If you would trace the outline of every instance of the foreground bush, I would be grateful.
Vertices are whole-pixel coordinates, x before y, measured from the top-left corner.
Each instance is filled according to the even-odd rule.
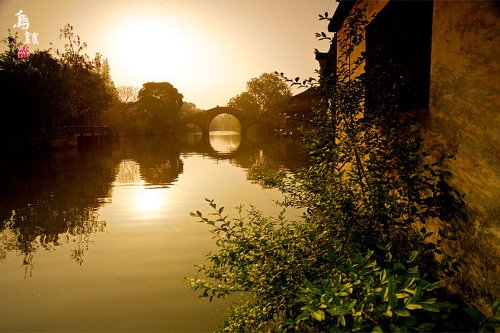
[[[357,331],[476,331],[491,330],[500,324],[499,302],[492,305],[493,317],[487,320],[479,313],[446,294],[441,286],[443,277],[454,274],[457,269],[456,258],[446,252],[442,244],[453,241],[453,225],[463,217],[463,196],[451,187],[445,162],[453,156],[439,156],[422,150],[419,118],[401,109],[398,103],[398,86],[405,87],[405,77],[389,91],[377,91],[385,102],[366,112],[365,97],[366,88],[388,73],[364,73],[355,75],[364,63],[364,55],[354,59],[354,48],[363,42],[363,29],[367,22],[362,9],[358,8],[348,24],[351,28],[344,41],[340,41],[337,70],[329,76],[323,73],[316,88],[320,95],[313,117],[305,120],[307,127],[300,138],[308,150],[314,165],[291,176],[278,170],[261,179],[265,185],[278,187],[287,196],[283,205],[305,209],[304,217],[296,221],[287,221],[284,210],[278,217],[264,217],[258,210],[238,208],[236,217],[231,217],[212,200],[207,200],[213,210],[208,216],[198,211],[191,215],[209,225],[219,251],[208,255],[208,264],[198,266],[200,277],[188,279],[192,287],[210,300],[235,294],[241,297],[232,307],[220,331],[235,332],[291,331],[314,332]],[[306,79],[303,84],[314,82]]]
[[[223,298],[230,295],[239,295],[239,299],[231,307],[228,318],[220,328],[220,332],[337,331],[377,331],[482,330],[497,324],[500,314],[486,322],[478,312],[443,300],[440,281],[428,281],[417,265],[419,254],[415,251],[403,262],[394,261],[391,252],[393,244],[389,241],[378,250],[385,253],[385,259],[380,264],[374,257],[374,251],[369,250],[365,253],[353,253],[342,243],[329,238],[328,233],[306,219],[292,222],[285,219],[284,211],[277,217],[264,217],[255,209],[244,210],[242,206],[238,207],[235,219],[224,214],[224,207],[219,207],[211,200],[207,200],[213,210],[206,218],[200,211],[191,214],[208,225],[220,251],[208,255],[208,264],[197,266],[202,277],[188,278],[192,288],[211,301],[215,298]],[[498,303],[493,310],[498,311]]]

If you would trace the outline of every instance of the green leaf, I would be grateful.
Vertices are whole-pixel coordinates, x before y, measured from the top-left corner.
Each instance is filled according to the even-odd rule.
[[[362,266],[363,262],[363,258],[360,253],[357,253],[356,256],[356,261],[358,265]]]
[[[418,256],[419,252],[417,251],[412,251],[411,255],[410,256],[410,257],[407,262],[411,262],[410,263],[415,261]]]
[[[322,310],[317,310],[313,312],[312,311],[311,316],[318,321],[322,321],[325,320],[325,312]]]
[[[406,289],[410,287],[413,283],[415,280],[415,278],[410,278],[412,279],[407,280],[403,286],[404,289]],[[414,291],[412,291],[411,294],[414,294]]]
[[[440,312],[440,309],[438,305],[433,304],[419,303],[422,307],[423,310],[433,312]]]
[[[428,291],[432,291],[432,290],[441,288],[443,284],[442,281],[439,281],[435,282],[431,284],[425,288]]]
[[[374,333],[384,333],[383,329],[378,325],[377,325],[373,327],[371,332]]]
[[[500,312],[500,300],[498,300],[494,302],[492,306],[492,310],[493,314],[497,314],[497,312]]]
[[[420,300],[423,294],[423,291],[421,286],[417,286],[415,290],[415,293],[413,297],[413,300],[416,301]]]
[[[340,306],[341,302],[340,304],[340,300],[339,298],[335,293],[331,293],[332,299],[335,305]]]
[[[433,330],[433,329],[435,325],[434,323],[421,323],[417,328],[418,331],[423,332],[429,331]]]
[[[435,304],[437,300],[436,298],[430,298],[426,299],[427,300],[420,302],[422,303],[431,304]]]
[[[305,283],[306,283],[307,288],[311,291],[312,291],[316,288],[315,287],[310,281],[306,279]]]
[[[311,314],[309,310],[304,310],[299,316],[297,319],[298,321],[302,321],[308,318],[310,315]]]
[[[399,262],[396,262],[393,267],[394,271],[401,270],[406,270],[406,266],[403,264]]]
[[[418,304],[413,303],[411,304],[407,304],[405,307],[410,310],[413,310],[422,309],[422,306]]]
[[[338,319],[340,324],[345,327],[346,325],[345,317],[342,315],[340,315]]]
[[[389,296],[389,302],[390,304],[394,309],[397,305],[397,298],[395,294],[396,288],[396,281],[394,276],[390,276],[389,281],[389,293],[388,298]]]
[[[380,296],[383,302],[387,302],[388,298],[389,288],[386,286],[381,290],[380,295]]]
[[[387,274],[385,269],[383,269],[380,274],[380,282],[383,283],[385,282],[386,278],[386,274]]]
[[[365,266],[365,268],[371,268],[376,266],[376,261],[374,261],[376,260],[372,261]]]
[[[409,317],[411,315],[409,311],[407,309],[403,308],[396,308],[395,310],[394,308],[394,314],[395,312],[398,316],[405,317]]]

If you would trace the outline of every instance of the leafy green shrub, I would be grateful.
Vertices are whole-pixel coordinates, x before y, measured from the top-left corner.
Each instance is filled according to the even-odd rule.
[[[413,265],[419,253],[414,253],[405,265],[399,262],[394,263],[393,269],[383,268],[372,258],[373,252],[369,251],[365,256],[358,253],[347,258],[343,256],[337,266],[332,270],[330,279],[325,279],[319,284],[314,284],[308,281],[299,298],[305,305],[301,308],[303,311],[296,322],[309,322],[313,327],[328,331],[342,330],[351,331],[402,331],[410,329],[418,331],[426,331],[433,330],[436,326],[436,314],[449,311],[452,307],[450,303],[437,301],[435,290],[441,287],[441,282],[429,282],[422,276],[418,266]],[[430,317],[426,312],[431,313]]]
[[[374,251],[356,252],[343,242],[329,238],[329,233],[316,223],[312,223],[305,218],[298,221],[290,221],[285,218],[284,211],[277,217],[265,217],[253,207],[245,211],[243,206],[237,207],[237,217],[231,218],[224,214],[226,208],[217,206],[214,201],[207,199],[212,209],[207,218],[199,210],[191,215],[208,225],[218,247],[218,252],[207,254],[208,263],[197,266],[202,276],[186,279],[194,290],[200,292],[200,296],[211,300],[232,295],[240,296],[230,309],[227,320],[220,327],[220,332],[337,331],[437,331],[485,330],[499,324],[500,314],[498,303],[494,306],[495,316],[486,321],[479,312],[466,307],[459,307],[457,302],[448,302],[441,289],[441,281],[430,281],[418,265],[420,254],[415,251],[408,254],[404,261],[394,260],[392,242],[386,239],[384,245],[379,245],[378,250],[386,255],[380,263],[374,257]]]
[[[284,211],[277,217],[265,217],[253,207],[248,211],[239,206],[237,218],[231,218],[211,200],[207,200],[213,211],[207,218],[199,210],[191,215],[209,225],[219,251],[208,255],[208,264],[197,266],[201,277],[187,279],[192,287],[210,300],[231,295],[240,295],[241,299],[234,303],[221,330],[229,332],[324,331],[486,331],[499,324],[498,302],[493,305],[493,317],[487,320],[478,312],[451,298],[441,287],[442,274],[452,274],[457,267],[453,257],[445,255],[441,245],[446,240],[453,240],[452,222],[464,216],[462,195],[449,186],[445,162],[451,156],[437,157],[422,151],[419,120],[388,102],[380,108],[365,112],[365,89],[378,76],[373,73],[356,74],[364,62],[364,56],[353,58],[355,47],[363,42],[363,30],[367,22],[362,8],[357,8],[355,14],[351,16],[345,40],[339,41],[340,60],[336,72],[321,75],[318,88],[322,97],[301,139],[307,148],[314,164],[292,176],[277,170],[261,180],[265,184],[277,187],[287,196],[283,205],[307,209],[304,216],[296,221],[287,221]],[[431,230],[426,225],[431,218],[441,220],[440,230]],[[397,96],[398,91],[389,91],[386,96]],[[313,84],[315,80],[307,79],[303,84]],[[299,84],[296,78],[292,83]]]
[[[263,217],[261,213],[253,208],[245,212],[242,206],[238,207],[238,218],[230,218],[224,214],[224,207],[219,207],[210,199],[209,204],[213,208],[212,219],[203,216],[201,212],[191,213],[201,221],[209,225],[219,251],[208,255],[209,265],[198,265],[198,271],[203,274],[202,278],[197,277],[188,279],[193,289],[201,291],[201,296],[210,299],[224,297],[231,294],[240,294],[243,298],[238,305],[233,306],[230,321],[226,323],[226,331],[259,331],[266,327],[273,328],[280,322],[279,318],[285,318],[290,315],[296,301],[296,294],[303,285],[306,279],[315,279],[323,274],[327,256],[323,244],[327,241],[322,233],[318,233],[315,225],[307,223],[291,222],[285,219],[284,211],[277,217]]]

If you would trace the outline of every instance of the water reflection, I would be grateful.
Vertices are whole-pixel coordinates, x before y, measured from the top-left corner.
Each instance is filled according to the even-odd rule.
[[[138,170],[128,170],[134,177],[138,177],[147,184],[167,186],[176,180],[183,170],[183,164],[180,155],[179,139],[173,136],[171,137],[145,138],[122,139],[120,144],[115,148],[120,159],[119,163],[124,160],[135,161],[136,166],[126,165],[126,167],[132,167]],[[126,169],[116,168],[115,173],[121,172],[126,173]],[[120,174],[119,177],[124,177]]]
[[[50,251],[64,243],[70,247],[70,257],[81,265],[85,251],[88,247],[88,237],[91,233],[103,231],[106,225],[105,221],[99,220],[96,211],[109,195],[110,182],[113,178],[112,167],[105,157],[109,151],[100,149],[92,152],[79,152],[73,150],[27,157],[10,157],[0,167],[1,186],[0,191],[0,258],[6,258],[8,251],[22,254],[22,263],[31,274],[33,267],[33,254],[41,248]]]
[[[279,214],[280,209],[272,203],[281,198],[279,191],[265,189],[247,179],[273,168],[282,168],[292,171],[306,164],[306,156],[299,154],[300,147],[293,143],[271,138],[252,141],[242,138],[236,150],[231,140],[224,148],[225,138],[219,138],[219,149],[225,153],[218,152],[207,137],[174,136],[152,139],[146,138],[122,139],[119,143],[89,151],[70,150],[35,156],[8,158],[0,167],[0,253],[2,297],[0,303],[2,329],[9,331],[71,331],[76,320],[81,331],[212,331],[221,320],[227,303],[210,304],[198,299],[182,278],[196,274],[194,264],[204,261],[205,254],[215,247],[206,228],[189,217],[190,210],[203,209],[206,197],[216,199],[229,210],[240,204],[254,204],[266,214]],[[30,313],[30,321],[24,320],[23,313]]]
[[[258,142],[245,140],[238,134],[233,132],[214,132],[208,137],[192,134],[152,139],[146,138],[129,140],[123,139],[119,144],[97,148],[87,151],[69,150],[34,156],[10,157],[0,167],[0,262],[10,253],[22,254],[22,261],[28,276],[33,272],[33,254],[42,249],[50,251],[64,244],[69,250],[71,259],[80,265],[84,262],[85,253],[88,249],[92,234],[105,231],[107,222],[99,218],[98,210],[103,206],[110,203],[112,188],[127,187],[125,202],[129,202],[124,208],[128,213],[144,220],[152,220],[172,199],[159,189],[172,186],[183,172],[184,164],[182,156],[186,154],[205,156],[217,161],[227,160],[233,165],[247,169],[249,179],[254,179],[271,169],[283,168],[291,172],[306,163],[307,157],[296,153],[300,150],[296,143],[275,139]]]
[[[241,143],[241,135],[239,132],[229,131],[212,131],[209,135],[209,142],[213,150],[218,153],[222,154],[226,154],[234,152],[238,149]]]
[[[309,163],[309,159],[302,145],[292,140],[285,140],[261,131],[259,128],[255,128],[251,136],[247,135],[234,138],[230,135],[217,136],[218,132],[214,132],[209,136],[198,133],[188,133],[180,137],[180,141],[182,149],[181,153],[190,153],[201,154],[219,160],[228,160],[235,165],[247,169],[252,167],[255,163],[260,164],[266,159],[268,166],[271,166],[293,172],[299,168],[303,167]],[[235,150],[235,143],[239,139],[239,144]],[[215,147],[211,142],[216,142]],[[220,147],[216,146],[220,143]],[[223,153],[218,150],[224,151]]]
[[[167,187],[173,179],[176,179],[179,173],[179,165],[183,165],[180,160],[173,168],[169,161],[162,162],[159,166],[152,167],[154,177],[149,173],[148,179],[153,180],[155,185],[150,185],[143,179],[143,175],[140,164],[132,160],[123,160],[117,168],[118,170],[113,187],[115,188],[123,187],[127,188],[126,197],[121,199],[127,203],[126,206],[129,214],[135,218],[145,220],[152,220],[158,217],[158,214],[169,204],[168,192],[161,191],[162,188]],[[165,180],[170,181],[165,184]]]

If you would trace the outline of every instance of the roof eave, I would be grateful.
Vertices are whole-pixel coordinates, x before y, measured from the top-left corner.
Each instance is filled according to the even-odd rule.
[[[339,30],[347,16],[357,0],[337,0],[337,2],[339,2],[338,6],[333,15],[333,16],[330,21],[328,27],[328,31],[331,32],[336,32]]]

